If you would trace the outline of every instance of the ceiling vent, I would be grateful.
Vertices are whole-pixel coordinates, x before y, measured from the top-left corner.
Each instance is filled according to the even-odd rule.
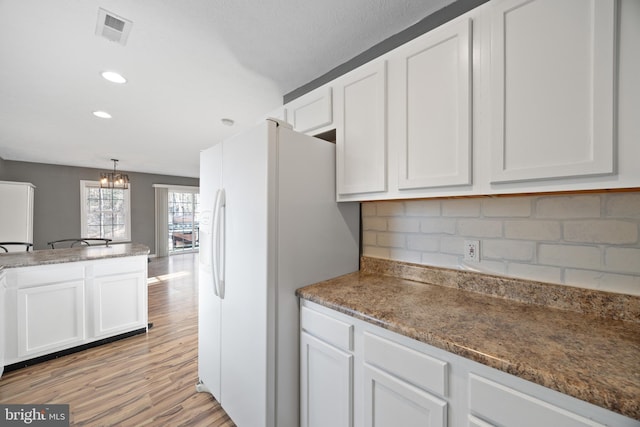
[[[96,28],[96,35],[104,37],[109,40],[116,42],[124,46],[125,45],[133,24],[132,21],[126,19],[100,8],[98,9],[98,18]]]

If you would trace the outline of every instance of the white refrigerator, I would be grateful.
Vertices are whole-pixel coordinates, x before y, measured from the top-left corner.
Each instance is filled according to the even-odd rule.
[[[201,214],[200,225],[198,391],[211,392],[238,427],[294,427],[299,425],[299,306],[294,289],[358,270],[359,257],[359,203],[336,203],[335,186],[335,144],[295,132],[286,124],[269,119],[248,131],[237,135],[202,152],[200,164],[200,192]]]

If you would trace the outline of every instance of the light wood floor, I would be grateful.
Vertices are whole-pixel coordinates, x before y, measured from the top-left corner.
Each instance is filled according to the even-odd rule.
[[[235,425],[209,393],[196,393],[197,370],[197,256],[193,254],[183,254],[154,259],[149,265],[149,321],[155,325],[147,333],[4,374],[0,381],[0,402],[24,404],[70,404],[71,426],[214,426],[227,427]]]

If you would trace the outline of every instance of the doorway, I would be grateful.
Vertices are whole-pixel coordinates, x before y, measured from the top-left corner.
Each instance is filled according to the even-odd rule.
[[[199,193],[195,192],[187,192],[180,190],[175,190],[169,189],[167,209],[168,215],[168,250],[170,254],[180,252],[196,250],[199,246]]]
[[[199,187],[158,184],[153,184],[155,191],[155,256],[164,257],[172,254],[199,251],[199,228],[200,206]]]

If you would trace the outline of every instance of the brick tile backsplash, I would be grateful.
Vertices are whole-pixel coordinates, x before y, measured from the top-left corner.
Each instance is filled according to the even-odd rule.
[[[474,269],[482,272],[622,293],[640,295],[640,192],[600,193],[569,195],[514,196],[489,198],[445,199],[369,202],[362,203],[363,255],[457,269]],[[478,240],[480,244],[480,263],[463,261],[464,240]]]
[[[638,242],[638,226],[637,222],[627,221],[599,219],[600,220],[570,221],[564,222],[564,237],[565,241],[588,243],[615,244],[633,244]]]

